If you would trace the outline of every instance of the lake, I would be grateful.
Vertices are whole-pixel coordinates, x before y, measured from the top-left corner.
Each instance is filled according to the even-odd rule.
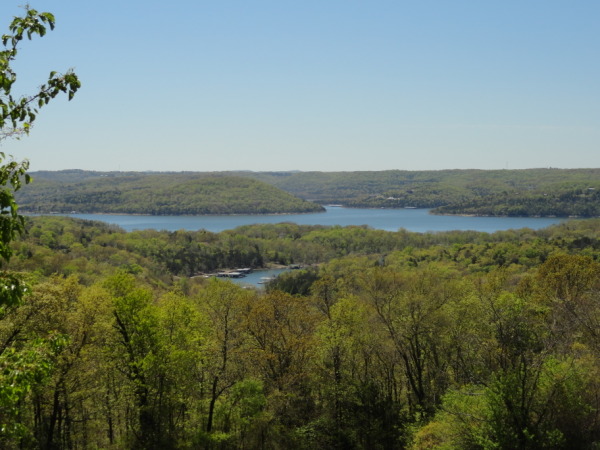
[[[429,214],[429,209],[375,209],[327,207],[325,213],[277,215],[236,215],[214,216],[158,216],[91,214],[69,214],[70,217],[101,221],[117,225],[127,231],[150,229],[173,231],[180,230],[196,230],[203,229],[214,232],[232,229],[243,225],[254,224],[290,222],[303,225],[320,225],[333,226],[366,225],[374,229],[393,231],[403,228],[409,231],[420,232],[459,230],[470,230],[488,232],[524,228],[539,229],[565,221],[559,218],[480,217],[462,216],[442,216]]]
[[[242,278],[231,278],[230,281],[243,286],[251,286],[257,288],[264,288],[266,282],[270,279],[276,278],[278,276],[282,273],[289,271],[291,269],[285,268],[275,268],[273,269],[259,269],[255,270],[249,274]]]

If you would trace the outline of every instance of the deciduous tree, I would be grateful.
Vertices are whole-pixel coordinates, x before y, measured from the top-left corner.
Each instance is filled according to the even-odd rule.
[[[52,71],[46,83],[41,86],[37,92],[29,95],[18,95],[12,92],[17,76],[12,65],[17,56],[21,42],[25,39],[31,40],[34,36],[44,36],[48,28],[53,29],[55,24],[54,15],[26,7],[23,17],[15,17],[9,26],[8,33],[1,36],[3,48],[0,52],[0,140],[11,137],[16,137],[29,132],[40,108],[61,93],[66,93],[70,100],[81,85],[77,77],[71,70],[62,75]],[[0,350],[0,442],[6,442],[13,437],[23,436],[26,432],[14,407],[26,397],[34,385],[39,384],[50,371],[52,364],[51,355],[60,349],[50,341],[34,340],[26,342],[11,342]],[[24,230],[24,220],[18,213],[18,206],[14,198],[14,192],[29,181],[27,161],[17,162],[0,152],[0,264],[4,266],[12,256],[11,241]],[[0,320],[12,308],[20,304],[27,289],[20,276],[1,268],[0,273]]]

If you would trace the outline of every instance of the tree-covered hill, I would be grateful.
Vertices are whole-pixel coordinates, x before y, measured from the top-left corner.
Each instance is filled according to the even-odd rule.
[[[260,173],[251,175],[300,197],[323,203],[335,203],[350,207],[421,208],[437,208],[432,212],[447,214],[465,214],[511,216],[576,216],[589,217],[600,216],[600,169],[528,169],[524,170],[470,170],[406,171],[394,170],[374,172],[296,172]]]
[[[305,201],[266,183],[243,177],[194,173],[160,173],[105,173],[77,171],[39,173],[34,176],[35,181],[19,192],[17,199],[23,211],[38,213],[58,212],[147,214],[154,215],[244,214],[295,213],[318,212],[324,209],[317,204]]]
[[[600,217],[600,169],[528,169],[524,170],[363,171],[359,172],[221,172],[217,173],[195,172],[172,173],[116,172],[94,172],[78,170],[33,173],[34,183],[22,192],[18,200],[26,211],[55,212],[109,212],[159,214],[204,214],[302,212],[314,211],[319,207],[299,201],[299,198],[322,204],[339,204],[349,207],[390,208],[432,208],[435,214],[465,214],[499,216],[559,216]],[[298,198],[282,196],[281,192],[260,184],[249,184],[258,181],[268,184]]]

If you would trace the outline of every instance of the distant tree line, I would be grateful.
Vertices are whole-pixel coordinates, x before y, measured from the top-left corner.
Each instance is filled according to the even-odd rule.
[[[55,211],[106,212],[152,214],[206,214],[312,212],[322,210],[318,205],[299,200],[304,199],[324,205],[339,204],[349,207],[384,208],[432,208],[434,213],[497,216],[561,216],[600,217],[600,169],[528,169],[491,171],[477,170],[346,172],[238,172],[204,173],[199,172],[163,173],[63,171],[33,173],[35,182],[20,194],[18,198],[25,210],[43,212]],[[260,184],[254,184],[256,180],[286,191],[291,197]]]
[[[528,169],[524,170],[453,170],[431,171],[402,171],[396,170],[373,172],[310,172],[262,173],[249,175],[270,183],[303,198],[309,198],[317,202],[340,204],[351,207],[384,208],[433,208],[433,213],[446,214],[466,214],[496,216],[563,216],[600,217],[600,204],[598,197],[600,169]]]
[[[151,268],[154,274],[188,276],[230,268],[243,267],[263,268],[271,265],[318,264],[346,256],[372,254],[385,255],[402,251],[407,265],[413,265],[423,260],[450,259],[474,270],[485,271],[498,265],[515,264],[530,267],[540,264],[556,249],[568,252],[586,249],[586,255],[600,250],[600,241],[594,236],[581,235],[576,239],[565,239],[567,227],[560,226],[534,232],[528,229],[504,231],[491,234],[472,231],[454,231],[439,233],[413,233],[402,229],[396,232],[370,229],[364,226],[334,227],[303,225],[288,223],[249,225],[217,233],[206,231],[167,231],[145,230],[125,232],[118,227],[99,222],[70,219],[58,216],[32,217],[26,221],[27,238],[15,245],[14,266],[20,270],[39,272],[45,276],[58,272],[67,275],[74,273],[91,264],[98,270],[100,266],[113,267],[128,267],[133,264]],[[513,246],[512,241],[519,242],[518,248]]]
[[[20,192],[17,198],[23,210],[36,213],[47,213],[51,212],[64,213],[115,213],[161,215],[245,214],[302,213],[323,211],[323,207],[315,203],[308,202],[263,182],[246,178],[233,176],[185,175],[159,175],[128,174],[120,176],[99,176],[69,183],[40,178]]]
[[[554,216],[567,217],[571,216],[584,217],[600,217],[600,189],[590,188],[582,189],[564,189],[542,193],[537,192],[526,194],[504,192],[506,193],[493,194],[487,197],[435,208],[434,212],[444,214],[469,214],[491,216]]]

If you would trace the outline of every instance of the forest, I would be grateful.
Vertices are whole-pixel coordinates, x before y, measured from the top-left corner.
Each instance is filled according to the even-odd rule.
[[[158,215],[245,214],[302,213],[324,211],[323,206],[300,199],[280,189],[257,180],[242,177],[211,174],[151,174],[135,173],[103,174],[62,182],[35,176],[35,181],[19,191],[16,197],[23,210],[34,213],[114,213]],[[68,171],[77,175],[80,171]]]
[[[264,448],[416,449],[435,448],[594,448],[600,441],[599,407],[600,220],[577,220],[537,231],[413,233],[402,230],[390,232],[359,227],[300,226],[293,224],[253,225],[219,233],[202,231],[125,231],[104,223],[60,217],[28,217],[25,235],[13,243],[9,271],[19,275],[26,289],[23,303],[4,307],[0,321],[0,349],[19,369],[1,372],[2,397],[0,446],[4,448]],[[246,289],[227,281],[199,276],[216,268],[301,263],[307,267],[281,276],[264,290]]]
[[[18,162],[0,152],[0,448],[5,449],[472,449],[594,449],[600,446],[600,219],[573,220],[541,230],[521,229],[488,234],[476,232],[414,233],[403,230],[391,232],[359,227],[298,226],[294,224],[250,225],[218,233],[204,231],[127,231],[103,223],[56,216],[21,216],[20,206],[40,213],[45,209],[160,214],[224,213],[281,211],[285,204],[313,211],[322,207],[279,194],[283,183],[296,197],[351,206],[446,207],[475,214],[535,214],[597,215],[597,170],[472,171],[352,173],[329,174],[313,173],[162,174],[62,172],[33,174],[37,181],[29,185],[28,161]],[[27,135],[40,109],[59,94],[71,99],[82,84],[73,72],[51,72],[47,82],[31,95],[13,96],[16,75],[11,66],[22,42],[54,28],[54,15],[25,7],[24,16],[14,18],[2,40],[5,49],[0,51],[0,139]],[[291,264],[305,268],[288,272],[261,289],[250,289],[205,274],[237,267],[259,268]],[[214,203],[191,203],[189,192],[202,194]],[[477,203],[481,196],[495,201]]]
[[[252,175],[302,198],[308,198],[317,202],[340,204],[351,207],[418,208],[433,208],[433,213],[444,214],[461,214],[495,216],[564,216],[599,217],[600,213],[598,197],[600,169],[525,169],[521,170],[465,170],[409,171],[395,170],[368,172],[306,172],[260,173]]]
[[[17,199],[23,209],[32,212],[91,212],[165,215],[203,214],[315,212],[323,209],[317,205],[337,204],[349,207],[378,208],[431,208],[433,214],[448,214],[493,216],[600,217],[600,169],[528,169],[524,170],[473,170],[342,172],[185,172],[174,173],[100,172],[76,170],[32,172],[34,182],[18,192]]]

